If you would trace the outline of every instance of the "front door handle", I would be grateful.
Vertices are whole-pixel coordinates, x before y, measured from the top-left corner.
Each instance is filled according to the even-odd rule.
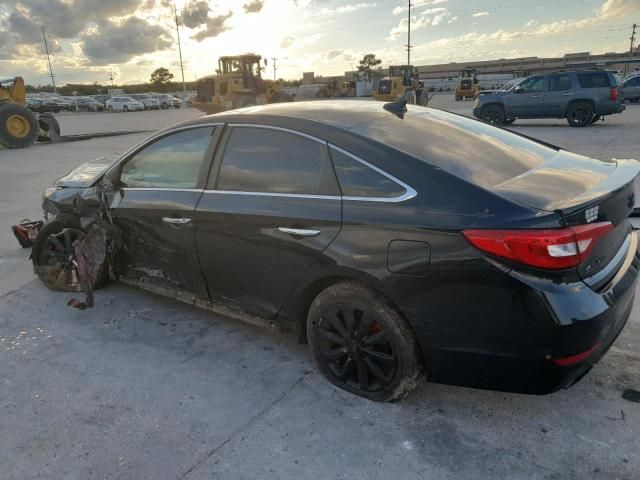
[[[191,219],[189,218],[166,217],[165,217],[163,217],[162,220],[165,223],[167,223],[174,226],[182,226],[187,224],[191,222]]]
[[[308,229],[291,228],[285,227],[278,227],[278,231],[285,233],[295,236],[308,237],[314,237],[320,234],[321,232],[320,230]]]
[[[573,94],[571,93],[564,93],[563,96],[570,96]]]
[[[540,95],[534,95],[530,98],[540,98]]]

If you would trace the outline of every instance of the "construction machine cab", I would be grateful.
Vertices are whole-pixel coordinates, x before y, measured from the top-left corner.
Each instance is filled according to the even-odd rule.
[[[409,103],[427,106],[428,102],[428,95],[420,85],[419,76],[416,68],[410,65],[401,65],[399,66],[389,66],[389,75],[379,80],[377,88],[374,90],[373,95],[376,100],[388,102],[394,102],[404,98]]]
[[[254,105],[259,105],[267,103],[267,89],[264,81],[261,76],[262,68],[260,55],[250,53],[236,56],[224,56],[219,58],[216,74],[199,79],[196,86],[197,94],[193,105],[206,113],[211,114],[226,110]]]
[[[460,80],[459,84],[456,88],[455,95],[455,100],[460,101],[466,98],[474,98],[480,89],[476,70],[468,68],[469,69],[463,69],[460,73]]]

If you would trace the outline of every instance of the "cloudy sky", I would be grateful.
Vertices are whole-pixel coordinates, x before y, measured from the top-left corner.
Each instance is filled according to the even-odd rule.
[[[269,58],[277,57],[278,77],[299,78],[304,70],[326,75],[339,74],[351,69],[365,53],[375,53],[387,65],[405,61],[407,0],[176,0],[187,81],[214,72],[218,56],[252,51]],[[179,78],[177,40],[172,0],[0,0],[0,77],[22,75],[31,84],[49,84],[41,30],[44,24],[53,52],[52,61],[57,83],[107,83],[112,71],[119,83],[136,83],[148,81],[151,71],[159,66],[166,66]],[[577,51],[605,52],[628,50],[632,22],[640,23],[640,0],[484,0],[480,2],[464,0],[413,0],[412,21],[413,65],[523,56],[554,56]],[[268,75],[273,75],[270,61]]]

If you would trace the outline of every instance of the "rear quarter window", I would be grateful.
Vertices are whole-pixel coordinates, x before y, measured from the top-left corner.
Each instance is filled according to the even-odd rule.
[[[611,87],[610,79],[608,73],[604,72],[596,72],[592,73],[581,73],[577,74],[578,82],[582,88],[594,88]]]
[[[458,115],[432,109],[422,113],[409,112],[401,119],[391,114],[373,122],[367,122],[353,128],[353,131],[408,154],[424,162],[481,187],[489,189],[524,173],[536,167],[557,155],[555,150],[502,129]],[[410,183],[410,179],[399,179]]]

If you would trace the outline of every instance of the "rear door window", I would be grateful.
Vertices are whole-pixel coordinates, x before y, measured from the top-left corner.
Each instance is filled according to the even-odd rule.
[[[554,75],[549,77],[549,86],[548,91],[564,91],[572,89],[572,81],[570,75]]]
[[[335,148],[331,148],[331,155],[342,193],[346,197],[387,198],[399,197],[406,193],[406,188],[399,184],[381,171]]]
[[[338,185],[329,158],[327,144],[291,132],[257,127],[233,127],[228,140],[217,181],[217,190],[280,194],[339,195]]]
[[[578,73],[577,76],[579,83],[582,88],[592,88],[611,87],[609,76],[606,72],[590,72],[588,73]]]

